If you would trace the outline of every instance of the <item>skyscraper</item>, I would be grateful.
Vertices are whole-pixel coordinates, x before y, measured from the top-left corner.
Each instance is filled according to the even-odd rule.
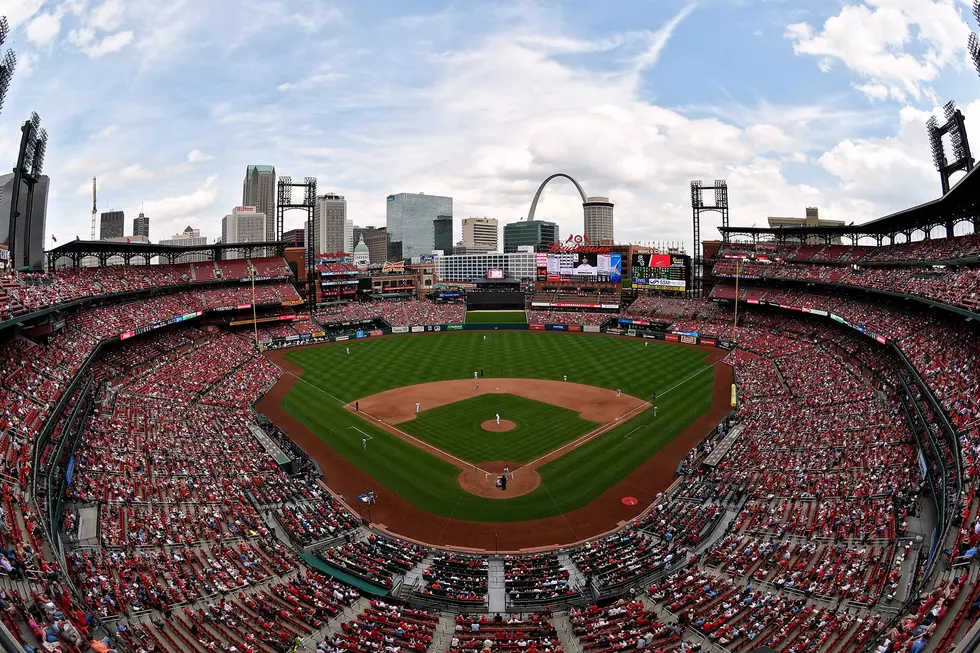
[[[50,178],[46,175],[42,175],[35,187],[30,233],[26,234],[27,224],[26,216],[27,210],[27,185],[22,183],[19,199],[20,205],[14,255],[16,259],[10,265],[15,269],[28,266],[39,270],[43,265],[46,227],[46,211]],[[0,176],[0,243],[9,244],[9,220],[11,212],[11,199],[13,195],[13,172]]]
[[[169,239],[163,239],[159,241],[159,245],[190,246],[196,246],[203,247],[208,244],[206,237],[202,237],[199,229],[195,229],[188,225],[183,232],[174,235]],[[206,251],[201,251],[182,255],[174,262],[178,263],[199,262],[207,261],[210,254]]]
[[[137,218],[134,219],[133,226],[133,236],[142,236],[149,237],[149,218],[145,216],[141,210]]]
[[[557,224],[549,221],[537,220],[526,221],[522,220],[504,225],[504,253],[517,252],[519,246],[533,246],[536,251],[545,251],[551,243],[559,241],[559,228]]]
[[[124,236],[124,226],[125,218],[124,211],[110,211],[101,213],[100,218],[100,240],[107,240],[113,238],[119,238]]]
[[[239,206],[222,219],[222,244],[240,243],[263,242],[267,236],[267,216],[263,213],[257,211],[255,207],[249,206]],[[228,258],[243,258],[244,254],[240,251],[228,251]]]
[[[433,221],[439,216],[453,216],[453,201],[451,197],[428,195],[421,193],[400,193],[387,196],[386,225],[389,238],[388,251],[388,258],[394,261],[430,254],[434,248],[434,234]]]
[[[243,185],[242,205],[255,207],[256,212],[264,214],[267,218],[265,222],[265,240],[270,241],[276,240],[276,172],[274,166],[264,165],[248,165]]]
[[[608,197],[588,197],[587,201],[583,203],[584,221],[584,234],[592,243],[612,242],[614,237],[613,220],[613,211],[614,205],[610,202]]]
[[[452,216],[444,215],[440,215],[433,221],[434,237],[434,244],[433,249],[443,251],[444,255],[449,255],[453,254],[453,220]]]
[[[343,251],[346,253],[352,253],[354,248],[353,231],[353,220],[349,219],[346,219],[344,229],[344,246]]]
[[[345,240],[347,207],[345,197],[334,193],[328,193],[318,197],[314,210],[314,242],[317,254],[334,253],[340,251],[345,251]]]
[[[499,230],[497,218],[473,217],[462,220],[463,245],[468,253],[491,252],[499,252]]]

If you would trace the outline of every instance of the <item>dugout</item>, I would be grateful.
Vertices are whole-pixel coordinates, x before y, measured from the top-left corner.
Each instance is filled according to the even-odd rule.
[[[526,293],[522,291],[520,281],[510,278],[502,279],[485,279],[476,282],[476,288],[468,290],[466,294],[466,304],[468,310],[526,310]]]

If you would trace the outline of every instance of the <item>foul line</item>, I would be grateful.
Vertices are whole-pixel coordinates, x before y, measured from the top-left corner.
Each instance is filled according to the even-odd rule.
[[[603,434],[607,431],[619,426],[618,422],[639,410],[643,410],[654,405],[649,402],[644,403],[579,438],[556,449],[518,468],[529,467],[533,468],[539,462],[559,452],[569,448],[574,448],[585,444]],[[720,359],[691,375],[658,395],[659,398],[682,386],[698,376],[711,369],[724,359]]]
[[[461,465],[461,469],[471,468],[486,474],[492,473],[468,462],[452,455],[389,424],[363,411],[356,411],[357,414],[364,415],[384,425],[386,428],[396,432],[399,436],[410,440],[416,443],[420,449],[435,451],[444,456],[455,461]],[[277,365],[282,372],[291,376],[297,380],[304,383],[322,393],[330,397],[342,405],[342,407],[349,409],[351,403],[344,401],[324,390],[318,386],[307,381],[301,377]]]
[[[364,435],[367,440],[373,440],[373,436],[354,426],[352,426],[348,427],[348,431],[349,430],[353,429]]]

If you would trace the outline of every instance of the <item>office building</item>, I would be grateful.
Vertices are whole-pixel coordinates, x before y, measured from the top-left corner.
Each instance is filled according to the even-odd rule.
[[[284,232],[282,239],[286,247],[305,247],[305,228],[301,228],[299,229],[295,229]]]
[[[537,272],[536,263],[536,254],[532,251],[522,251],[513,253],[490,253],[437,255],[434,259],[436,277],[439,281],[454,282],[474,282],[486,279],[488,270],[503,270],[506,277],[520,281],[535,281]]]
[[[259,211],[253,206],[239,206],[222,219],[222,233],[221,242],[228,244],[237,243],[264,242],[267,236],[267,216]],[[226,252],[226,258],[244,258],[244,251],[232,250]]]
[[[318,197],[314,210],[314,241],[316,254],[330,254],[345,251],[345,235],[347,223],[347,204],[344,196],[332,193],[328,193]]]
[[[840,220],[820,219],[818,207],[806,207],[805,212],[805,218],[783,217],[767,217],[769,228],[792,227],[841,227],[845,225],[845,221]],[[839,236],[834,236],[831,241],[831,244],[839,245],[841,242]],[[800,242],[799,238],[794,238],[790,237],[790,241]]]
[[[133,222],[133,235],[149,238],[149,218],[145,216],[143,212],[141,211],[138,216]]]
[[[462,243],[467,252],[499,252],[499,230],[497,218],[475,217],[462,219]]]
[[[370,263],[383,264],[387,258],[388,254],[388,235],[385,227],[357,227],[356,225],[353,229],[353,238],[355,242],[362,241],[367,245],[370,257]]]
[[[445,255],[451,255],[454,253],[453,246],[453,216],[443,215],[437,217],[433,222],[434,242],[433,249],[443,251]]]
[[[386,225],[389,239],[388,248],[388,258],[393,261],[406,260],[423,255],[430,255],[434,247],[434,220],[439,216],[453,216],[453,201],[451,197],[428,195],[421,193],[400,193],[387,196]]]
[[[100,240],[106,241],[110,241],[115,238],[120,238],[124,236],[124,226],[125,220],[124,211],[111,211],[100,213]]]
[[[27,185],[22,183],[19,199],[19,215],[13,257],[8,264],[14,269],[29,267],[42,270],[44,263],[44,255],[46,227],[46,213],[50,178],[46,175],[42,175],[35,187],[30,224],[30,233],[27,233]],[[0,175],[0,243],[9,245],[9,235],[11,208],[11,201],[13,194],[13,173]]]
[[[343,252],[348,253],[352,253],[354,248],[353,231],[354,226],[352,220],[348,219],[345,221],[344,236],[344,245]]]
[[[195,229],[188,225],[183,232],[175,234],[169,239],[164,239],[159,241],[159,245],[167,245],[189,247],[203,247],[208,245],[207,238],[201,236],[199,229]],[[201,262],[209,260],[209,253],[206,251],[200,251],[186,254],[182,254],[176,262],[181,263]]]
[[[242,206],[248,206],[255,207],[256,213],[261,213],[266,216],[264,240],[275,241],[277,236],[276,231],[276,172],[274,166],[266,165],[248,165],[243,184]]]
[[[556,223],[540,220],[522,221],[505,224],[503,229],[504,249],[505,253],[518,251],[518,247],[525,246],[534,247],[535,251],[547,251],[552,243],[560,241],[559,227]]]
[[[612,244],[614,237],[614,222],[613,213],[614,205],[610,202],[608,197],[588,197],[587,201],[583,203],[584,223],[584,235],[590,242]]]

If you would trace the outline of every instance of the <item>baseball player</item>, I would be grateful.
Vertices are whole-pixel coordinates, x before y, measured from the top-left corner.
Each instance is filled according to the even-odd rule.
[[[420,402],[416,402],[415,406],[416,408],[416,413],[417,415],[420,411]]]
[[[367,440],[366,438],[362,438],[362,449],[365,449],[366,451],[367,444]]]
[[[501,419],[499,413],[497,413],[496,416],[496,423],[499,427]]]
[[[617,398],[621,398],[622,391],[620,390],[622,389],[617,389]]]
[[[567,382],[567,375],[563,375],[563,381]]]
[[[346,347],[346,354],[348,355],[350,354],[350,350],[349,347]]]

